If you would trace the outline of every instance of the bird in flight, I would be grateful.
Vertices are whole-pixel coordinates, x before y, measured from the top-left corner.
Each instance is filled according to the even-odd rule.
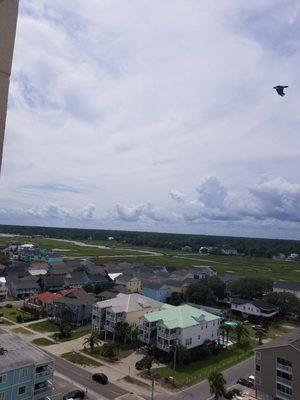
[[[273,89],[275,89],[277,91],[278,95],[283,96],[285,95],[284,90],[286,88],[288,88],[288,86],[276,85],[278,86],[273,87]]]

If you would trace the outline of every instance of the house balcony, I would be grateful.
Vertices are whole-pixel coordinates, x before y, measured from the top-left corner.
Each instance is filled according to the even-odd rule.
[[[168,330],[158,330],[157,333],[157,337],[161,337],[161,338],[169,340],[173,340],[177,338],[177,332],[170,333],[172,332]]]
[[[156,345],[158,349],[160,349],[164,351],[169,352],[171,347],[169,344],[166,344],[162,342],[159,342],[157,341]]]
[[[125,319],[126,318],[122,315],[115,314],[109,313],[107,313],[106,316],[106,320],[109,321],[116,323],[121,322],[123,322]]]
[[[39,372],[38,373],[37,371],[35,375],[36,379],[45,378],[43,377],[52,376],[53,374],[53,370],[50,368],[44,370]]]
[[[292,395],[285,393],[282,392],[277,390],[276,393],[276,397],[277,399],[286,400],[294,400],[294,399],[293,395]]]
[[[142,332],[144,333],[139,333],[138,336],[138,340],[139,340],[145,343],[150,343],[150,333],[146,332]]]
[[[115,325],[105,324],[104,326],[104,330],[111,332],[114,332],[115,330]]]

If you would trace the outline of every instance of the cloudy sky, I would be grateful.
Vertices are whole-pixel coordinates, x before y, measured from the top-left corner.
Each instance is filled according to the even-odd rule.
[[[271,237],[300,238],[300,73],[300,7],[298,1],[288,0],[111,0],[21,0],[11,85],[2,174],[0,182],[0,222],[11,224],[105,228]],[[288,84],[287,96],[280,98],[272,88],[275,84]]]

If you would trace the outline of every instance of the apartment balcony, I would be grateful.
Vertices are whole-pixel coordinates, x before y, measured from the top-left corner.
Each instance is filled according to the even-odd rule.
[[[287,372],[292,373],[292,367],[284,365],[280,363],[277,363],[277,369],[279,369],[279,370]]]
[[[277,376],[276,378],[276,382],[282,384],[286,386],[290,386],[288,387],[292,388],[292,381],[288,380],[284,378],[280,377]]]
[[[46,396],[51,395],[52,391],[52,386],[49,385],[49,386],[42,387],[38,389],[34,390],[33,394],[34,398],[34,400],[37,400],[42,397],[43,399]]]
[[[125,319],[126,318],[122,315],[107,313],[106,316],[106,320],[109,321],[116,323],[120,322],[119,323],[124,321]]]
[[[276,393],[276,398],[284,400],[294,400],[294,399],[293,395],[292,395],[285,393],[282,392],[277,390]]]
[[[53,375],[53,370],[51,369],[47,369],[45,370],[40,372],[36,372],[35,376],[36,378],[37,379],[49,376],[49,375]]]

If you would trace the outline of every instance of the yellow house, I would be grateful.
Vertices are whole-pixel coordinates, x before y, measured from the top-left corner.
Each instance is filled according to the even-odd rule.
[[[141,279],[138,278],[133,276],[127,275],[121,275],[116,278],[115,283],[118,285],[120,285],[127,289],[130,293],[139,293],[141,290]]]

